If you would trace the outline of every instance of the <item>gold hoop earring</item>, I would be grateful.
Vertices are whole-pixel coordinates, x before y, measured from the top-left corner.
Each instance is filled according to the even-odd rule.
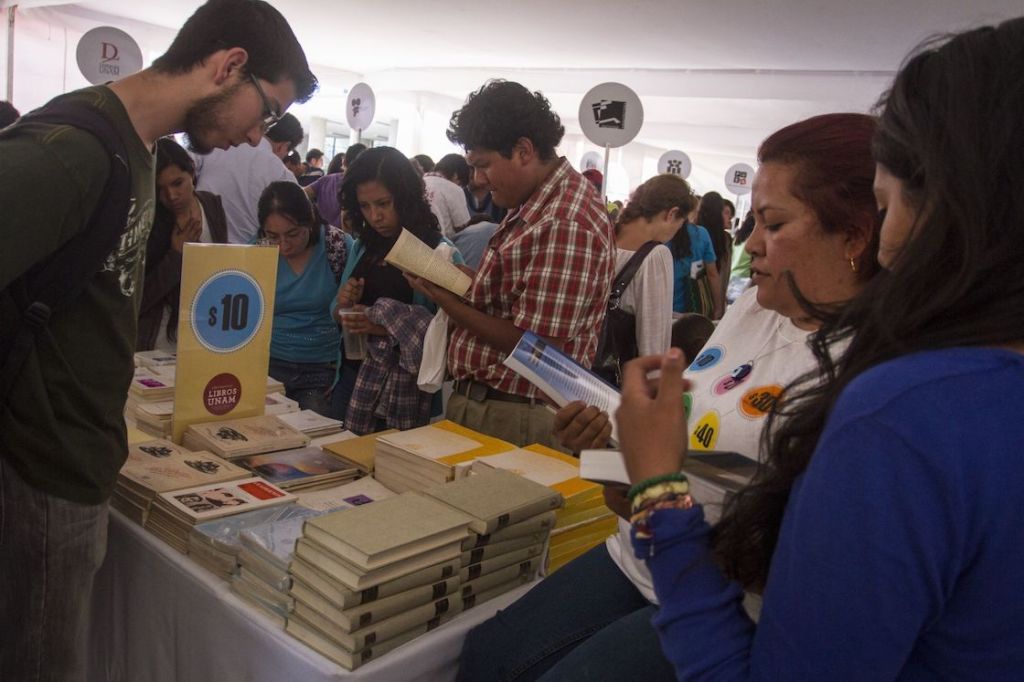
[[[858,273],[858,268],[856,262],[853,257],[850,257],[849,260],[851,270],[854,274]]]

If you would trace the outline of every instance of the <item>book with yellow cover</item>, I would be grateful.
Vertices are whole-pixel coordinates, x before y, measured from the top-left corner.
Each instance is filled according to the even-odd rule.
[[[323,449],[350,463],[365,474],[372,474],[374,470],[374,461],[378,437],[386,434],[397,433],[396,428],[383,431],[322,445]]]

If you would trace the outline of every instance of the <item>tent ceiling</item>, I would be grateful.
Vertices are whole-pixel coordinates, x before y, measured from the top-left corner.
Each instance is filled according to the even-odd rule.
[[[288,18],[324,83],[319,99],[336,100],[357,79],[367,80],[379,94],[412,90],[460,99],[491,77],[506,77],[546,93],[573,132],[581,95],[597,83],[614,80],[628,84],[641,95],[647,115],[638,142],[739,159],[750,159],[760,139],[779,126],[818,113],[841,110],[868,111],[910,49],[928,36],[993,22],[1024,13],[1023,0],[862,0],[848,3],[835,0],[718,0],[626,0],[621,2],[568,0],[520,0],[516,2],[389,0],[369,4],[327,0],[274,0],[273,4]],[[97,0],[75,4],[88,11],[124,17],[174,29],[201,3],[196,0]]]

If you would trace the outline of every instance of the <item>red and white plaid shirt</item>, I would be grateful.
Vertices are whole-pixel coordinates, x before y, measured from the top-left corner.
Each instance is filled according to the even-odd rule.
[[[470,305],[491,316],[512,321],[520,330],[529,330],[541,336],[564,341],[564,352],[588,367],[595,356],[615,264],[613,228],[595,188],[562,157],[558,167],[517,211],[508,215],[489,242],[467,298]],[[501,363],[506,355],[463,328],[455,328],[448,347],[448,367],[454,379],[475,379],[501,391],[534,398],[537,389]]]

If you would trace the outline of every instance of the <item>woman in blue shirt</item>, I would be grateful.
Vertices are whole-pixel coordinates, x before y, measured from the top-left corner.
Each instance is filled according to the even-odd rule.
[[[1024,92],[1018,66],[1024,63],[1024,17],[929,44],[907,62],[884,97],[873,151],[877,162],[874,190],[883,219],[878,261],[887,270],[837,315],[817,310],[824,324],[811,340],[821,368],[787,388],[769,424],[765,464],[750,487],[737,495],[714,530],[678,472],[687,445],[681,353],[644,358],[627,367],[618,419],[620,442],[632,482],[634,548],[650,568],[661,607],[653,622],[679,679],[864,680],[1018,680],[1024,667],[1024,600],[1018,572],[1024,561],[1024,423],[1020,418],[1024,379],[1024,195],[1005,184],[1024,173]],[[741,609],[742,587],[764,592],[763,611],[756,627]],[[755,232],[766,227],[754,184]],[[651,388],[645,377],[660,368],[659,385]]]
[[[259,237],[279,247],[279,260],[271,341],[269,375],[285,384],[286,396],[298,401],[301,409],[311,409],[322,415],[331,416],[329,393],[335,374],[335,364],[340,338],[339,328],[329,312],[348,253],[347,238],[339,229],[324,224],[301,188],[293,182],[273,182],[264,190],[258,202]]]
[[[697,313],[704,314],[713,319],[720,319],[724,313],[724,305],[721,294],[717,285],[720,275],[716,261],[716,254],[709,233],[704,227],[686,222],[667,244],[672,252],[673,260],[673,313]],[[711,299],[711,308],[702,310],[694,298],[694,292],[699,278],[706,278],[709,284],[707,288]]]

